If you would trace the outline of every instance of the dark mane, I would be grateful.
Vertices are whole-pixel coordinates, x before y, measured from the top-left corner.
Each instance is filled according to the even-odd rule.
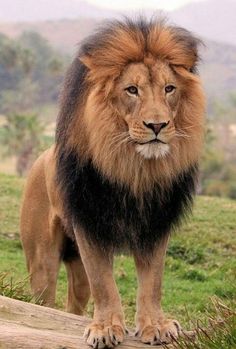
[[[82,227],[86,234],[86,238],[92,243],[94,243],[104,251],[110,251],[117,252],[126,251],[137,252],[147,259],[152,252],[155,246],[164,235],[168,234],[179,226],[183,218],[187,216],[191,211],[193,202],[193,196],[196,190],[197,179],[198,175],[198,166],[196,164],[187,170],[182,172],[173,182],[169,188],[160,188],[157,183],[152,194],[148,193],[144,194],[142,204],[127,188],[111,183],[103,177],[94,167],[91,162],[80,166],[78,156],[74,151],[69,154],[61,154],[59,161],[59,177],[63,177],[67,174],[66,183],[66,193],[64,204],[67,215],[66,220],[73,223],[74,229]]]
[[[87,88],[86,83],[86,77],[88,70],[84,64],[77,58],[75,58],[67,72],[60,100],[60,111],[57,119],[56,136],[56,144],[62,146],[62,150],[67,143],[69,126],[70,126],[75,115],[74,114],[82,100]]]

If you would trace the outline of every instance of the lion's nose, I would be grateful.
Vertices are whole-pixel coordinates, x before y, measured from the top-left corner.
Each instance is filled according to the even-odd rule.
[[[166,127],[169,123],[169,120],[168,122],[154,123],[149,123],[143,122],[144,125],[148,128],[152,129],[156,136],[157,136],[162,128]]]

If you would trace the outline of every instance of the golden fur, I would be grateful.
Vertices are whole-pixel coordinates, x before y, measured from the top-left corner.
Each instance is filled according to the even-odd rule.
[[[37,160],[32,169],[26,186],[21,215],[21,235],[33,292],[42,298],[44,305],[53,306],[55,301],[56,282],[61,259],[65,262],[69,282],[67,310],[82,315],[91,292],[95,302],[94,320],[85,333],[87,343],[94,348],[112,347],[123,341],[125,333],[124,317],[118,292],[112,273],[112,250],[107,248],[106,253],[95,244],[91,244],[82,225],[76,224],[66,211],[71,193],[70,203],[72,211],[76,206],[77,198],[85,197],[85,212],[89,193],[82,194],[86,182],[80,183],[77,176],[80,169],[73,162],[78,154],[79,164],[92,163],[91,177],[96,179],[91,185],[94,190],[91,206],[96,200],[96,180],[104,178],[97,184],[106,186],[118,198],[118,209],[124,210],[124,221],[129,219],[130,212],[125,212],[127,202],[130,207],[153,189],[158,198],[158,190],[173,185],[177,186],[179,204],[172,203],[175,214],[169,206],[168,212],[177,217],[182,211],[191,196],[194,185],[193,170],[200,157],[202,145],[205,102],[200,80],[196,72],[198,40],[182,29],[169,26],[163,21],[153,21],[149,22],[113,22],[85,42],[68,73],[62,97],[55,144]],[[156,231],[151,238],[154,242],[152,252],[147,257],[136,249],[133,250],[139,281],[136,321],[137,334],[143,342],[152,344],[169,343],[171,335],[176,338],[181,330],[177,321],[166,319],[161,308],[161,287],[165,253],[170,232],[165,231],[156,242]],[[149,218],[152,207],[159,207],[159,215],[164,206],[154,200],[149,207],[143,209]],[[189,194],[179,189],[181,183],[188,185]],[[93,217],[88,209],[85,221],[89,224]],[[104,223],[105,218],[98,211],[96,218]],[[124,224],[116,218],[116,211],[113,207],[114,222]],[[73,249],[66,248],[72,243],[71,238],[75,240]],[[130,88],[135,86],[138,91],[135,95]],[[171,92],[167,92],[166,87],[175,86]],[[138,212],[132,219],[139,219]],[[81,192],[75,191],[80,184]],[[129,200],[131,192],[135,199]],[[66,162],[60,163],[65,158]]]

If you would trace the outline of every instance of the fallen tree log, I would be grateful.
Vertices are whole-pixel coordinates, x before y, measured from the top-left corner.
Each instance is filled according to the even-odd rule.
[[[54,309],[23,302],[0,296],[0,349],[87,349],[89,348],[84,341],[83,337],[83,333],[86,326],[91,320],[85,317],[75,315]],[[150,349],[150,346],[142,343],[132,336],[128,336],[122,344],[116,347],[120,349]]]

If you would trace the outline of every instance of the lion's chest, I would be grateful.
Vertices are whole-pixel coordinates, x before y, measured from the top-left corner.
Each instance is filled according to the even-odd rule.
[[[87,165],[72,171],[69,180],[69,184],[64,192],[65,207],[67,214],[74,224],[82,226],[88,239],[89,239],[104,249],[110,249],[119,250],[128,249],[132,251],[136,250],[146,252],[151,250],[157,241],[165,234],[169,234],[171,229],[177,224],[185,212],[191,205],[196,173],[196,169],[192,168],[187,172],[178,177],[169,189],[164,191],[160,197],[160,190],[157,186],[152,194],[144,195],[142,208],[139,201],[126,189],[118,185],[112,184],[106,179],[105,180],[91,164]]]

